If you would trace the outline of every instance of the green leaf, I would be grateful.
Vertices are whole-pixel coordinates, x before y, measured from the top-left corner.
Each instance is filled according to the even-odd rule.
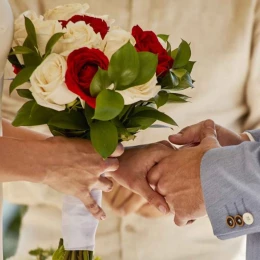
[[[108,70],[108,74],[110,78],[115,84],[116,89],[121,90],[122,90],[127,86],[131,85],[137,77],[138,75],[140,66],[139,59],[137,52],[130,42],[128,42],[115,53],[113,55],[111,58]]]
[[[172,118],[165,114],[155,109],[153,110],[142,111],[136,114],[135,113],[135,117],[146,117],[151,118],[164,122],[168,124],[175,125],[177,125],[175,121]]]
[[[127,129],[129,132],[136,133],[139,129],[144,130],[151,126],[156,120],[156,119],[148,117],[135,116],[130,118],[127,124]]]
[[[85,118],[86,118],[89,125],[91,125],[93,120],[92,119],[94,115],[94,111],[95,113],[94,109],[87,105],[89,104],[85,103],[85,108],[84,112]]]
[[[77,130],[85,130],[89,129],[89,126],[85,117],[83,113],[80,111],[70,110],[72,111],[62,111],[57,113],[49,120],[48,125],[57,127],[62,129]]]
[[[183,90],[189,88],[194,88],[192,80],[189,74],[187,73],[182,79],[180,83],[175,89]]]
[[[177,48],[171,52],[171,56],[174,60],[175,59],[178,53],[179,49],[180,48]]]
[[[165,91],[160,91],[154,99],[157,106],[157,108],[158,108],[166,104],[167,103],[169,94]]]
[[[112,82],[109,77],[108,75],[108,71],[104,70],[103,70],[100,68],[98,68],[98,70],[93,79],[90,86],[90,92],[91,96],[96,97],[100,92],[108,87],[112,84]]]
[[[66,254],[66,252],[64,246],[59,247],[58,249],[54,254],[52,258],[52,260],[64,260],[64,258]]]
[[[187,70],[185,69],[174,69],[173,72],[177,77],[181,79],[187,72]]]
[[[24,63],[26,67],[32,67],[30,66],[36,67],[40,65],[43,59],[42,58],[38,53],[35,48],[33,44],[31,42],[29,38],[30,37],[27,37],[24,42],[23,46],[33,50],[34,48],[35,50],[35,52],[31,54],[29,54],[23,55]]]
[[[64,34],[65,33],[55,33],[49,40],[46,46],[45,50],[45,54],[44,56],[46,57],[51,53],[54,46]]]
[[[47,124],[50,119],[57,111],[55,111],[51,109],[40,106],[33,100],[29,101],[22,106],[18,112],[12,124],[12,125],[17,127],[20,126],[33,126],[38,125]]]
[[[131,86],[135,86],[142,85],[146,83],[155,75],[158,63],[158,56],[152,53],[146,52],[139,52],[138,54],[140,67],[138,75],[136,79],[131,85]]]
[[[181,103],[186,103],[188,98],[190,97],[184,95],[173,93],[169,93],[168,98],[168,102]]]
[[[120,113],[118,117],[119,117],[119,120],[121,120],[126,114],[129,110],[130,108],[131,110],[131,106],[129,105],[125,105],[123,109]]]
[[[19,96],[24,98],[31,99],[33,100],[34,98],[31,91],[28,89],[18,89],[16,90]]]
[[[104,158],[108,158],[115,150],[118,144],[118,135],[117,128],[110,122],[105,122],[99,121],[92,124],[91,125],[91,130],[90,134],[92,143],[97,152]]]
[[[29,81],[30,78],[36,68],[34,67],[27,67],[23,69],[16,75],[16,76],[10,85],[9,91],[10,95],[13,91],[15,89],[19,86]]]
[[[25,26],[28,36],[28,38],[32,44],[35,48],[38,48],[37,41],[36,31],[34,26],[32,22],[29,18],[25,16]]]
[[[119,115],[122,110],[123,110],[124,106],[124,100],[122,96],[118,93],[114,91],[105,89],[97,96],[95,113],[93,119],[97,119],[103,121],[107,121],[112,119]]]
[[[156,36],[160,38],[165,42],[167,42],[169,38],[169,35],[164,34],[160,34]]]
[[[186,69],[190,74],[192,72],[194,64],[197,62],[194,61],[190,61],[185,65],[184,69]]]
[[[169,41],[167,41],[167,46],[166,50],[169,56],[171,56],[171,45]]]
[[[171,72],[168,72],[161,82],[161,85],[164,87],[170,88],[174,88],[174,87],[178,86],[179,82],[179,80],[177,76]]]
[[[11,55],[9,54],[8,59],[8,60],[11,64],[16,66],[20,68],[24,68],[23,67],[16,56],[15,55]],[[14,51],[13,50],[12,48],[9,53],[10,53]]]
[[[13,48],[15,50],[8,55],[14,55],[21,54],[25,55],[26,54],[31,54],[35,52],[35,51],[27,47],[23,46],[17,46]]]
[[[178,52],[174,61],[174,63],[173,67],[176,68],[180,68],[186,65],[188,62],[191,56],[191,51],[190,46],[186,41],[182,40],[181,44],[179,45]]]

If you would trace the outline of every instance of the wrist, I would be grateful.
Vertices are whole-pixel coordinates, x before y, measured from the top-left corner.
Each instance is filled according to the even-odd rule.
[[[250,141],[250,139],[246,133],[243,133],[239,134],[241,142],[241,143],[246,141]]]

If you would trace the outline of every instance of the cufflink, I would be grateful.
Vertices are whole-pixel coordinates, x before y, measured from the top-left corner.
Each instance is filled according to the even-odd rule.
[[[243,214],[243,219],[244,223],[248,225],[252,225],[254,222],[254,218],[252,214],[248,212]]]
[[[236,222],[234,218],[235,217],[229,216],[227,216],[226,221],[227,226],[232,229],[236,226]]]
[[[243,227],[245,223],[242,216],[241,215],[237,215],[234,217],[236,224],[237,225],[240,227]]]

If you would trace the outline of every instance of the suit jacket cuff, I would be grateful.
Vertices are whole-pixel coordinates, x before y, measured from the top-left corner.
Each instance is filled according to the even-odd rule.
[[[260,142],[260,130],[249,130],[245,132],[248,133],[252,136],[255,141]]]
[[[206,209],[212,225],[214,234],[221,239],[228,239],[247,234],[260,232],[260,203],[259,199],[260,195],[260,175],[259,171],[260,167],[259,163],[260,151],[259,143],[255,142],[245,142],[240,145],[214,149],[207,152],[204,156],[201,165],[201,181]],[[254,217],[254,223],[251,225],[245,225],[242,227],[237,226],[232,229],[226,224],[226,220],[227,216],[231,216],[242,215],[247,212],[251,213]]]

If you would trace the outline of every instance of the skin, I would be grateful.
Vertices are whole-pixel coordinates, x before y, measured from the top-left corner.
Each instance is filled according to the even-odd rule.
[[[108,193],[104,193],[104,199],[105,201],[117,216],[121,217],[125,217],[126,216],[134,213],[142,216],[148,218],[156,218],[164,216],[164,214],[158,211],[155,207],[151,205],[143,198],[139,195],[122,186],[121,186],[116,183],[114,183],[113,189],[112,191]]]
[[[106,176],[112,177],[118,184],[137,194],[141,196],[150,204],[156,207],[161,213],[166,214],[169,212],[169,208],[164,198],[151,188],[146,179],[148,171],[170,153],[173,148],[163,143],[156,143],[149,145],[145,146],[141,146],[128,149],[119,159],[120,166],[118,170],[110,173],[107,173]],[[120,205],[121,201],[117,198],[116,205]]]
[[[107,192],[112,189],[113,183],[108,179],[101,176],[104,172],[117,170],[119,166],[118,158],[123,152],[123,148],[120,144],[114,154],[108,160],[103,160],[101,156],[97,154],[91,144],[89,140],[69,139],[61,137],[51,137],[46,139],[46,136],[31,131],[23,128],[13,128],[8,121],[4,120],[3,125],[3,132],[4,136],[0,138],[0,146],[5,148],[0,150],[1,165],[0,172],[0,182],[26,181],[45,184],[60,192],[75,196],[81,200],[96,219],[105,219],[106,216],[103,210],[97,204],[90,194],[91,190],[99,189]]]
[[[191,223],[195,220],[206,215],[206,211],[200,177],[200,167],[202,159],[206,152],[212,149],[220,148],[223,145],[236,145],[244,141],[250,140],[244,135],[238,135],[220,126],[216,127],[214,122],[211,120],[207,120],[196,125],[191,126],[182,130],[179,135],[171,136],[169,139],[175,144],[182,144],[187,145],[185,149],[181,149],[178,151],[172,150],[170,154],[164,158],[148,172],[147,178],[150,184],[155,186],[157,191],[163,196],[164,196],[174,216],[174,221],[176,225],[183,226]]]

